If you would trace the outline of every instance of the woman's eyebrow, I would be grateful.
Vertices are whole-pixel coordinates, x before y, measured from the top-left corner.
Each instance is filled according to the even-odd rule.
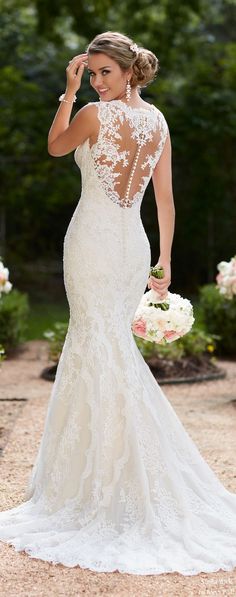
[[[100,71],[106,68],[110,68],[110,66],[104,66],[98,69]],[[88,67],[88,69],[90,72],[94,72],[95,71],[91,71],[93,70]]]

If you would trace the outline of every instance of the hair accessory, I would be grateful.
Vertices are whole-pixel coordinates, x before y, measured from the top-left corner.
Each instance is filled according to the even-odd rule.
[[[133,44],[132,44],[129,46],[130,50],[136,53],[137,54],[138,54],[140,50],[137,44],[135,43]]]

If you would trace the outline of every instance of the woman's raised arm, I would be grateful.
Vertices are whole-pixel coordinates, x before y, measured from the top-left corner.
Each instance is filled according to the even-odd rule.
[[[66,91],[64,97],[64,101],[62,101],[58,109],[50,129],[48,137],[48,151],[50,155],[57,157],[63,156],[71,152],[88,138],[94,131],[96,112],[96,107],[92,105],[88,105],[79,110],[70,123],[70,119],[74,97],[77,91],[80,89],[82,77],[87,58],[87,54],[81,54],[73,58],[69,63],[66,69],[67,83]]]

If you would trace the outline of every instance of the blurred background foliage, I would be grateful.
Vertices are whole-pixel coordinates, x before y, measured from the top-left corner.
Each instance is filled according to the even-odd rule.
[[[156,53],[160,62],[160,71],[154,83],[142,91],[142,97],[162,110],[169,124],[173,148],[173,175],[176,212],[176,227],[172,255],[172,282],[170,290],[195,297],[200,285],[213,282],[216,274],[216,264],[223,259],[228,261],[235,252],[236,198],[235,142],[236,137],[236,0],[160,0],[154,3],[149,0],[96,0],[31,0],[0,0],[1,16],[0,62],[1,112],[0,136],[1,156],[0,253],[11,273],[11,281],[23,291],[27,290],[37,301],[43,297],[53,301],[65,300],[62,276],[62,256],[64,235],[80,195],[80,174],[72,155],[55,159],[47,154],[47,135],[58,106],[58,97],[65,89],[65,69],[69,59],[84,50],[87,44],[97,33],[108,30],[118,30],[132,37],[136,43],[149,48]],[[152,247],[152,263],[156,262],[158,255],[158,231],[156,207],[151,183],[142,204],[142,218]],[[89,84],[89,79],[86,72],[75,109],[97,98]]]

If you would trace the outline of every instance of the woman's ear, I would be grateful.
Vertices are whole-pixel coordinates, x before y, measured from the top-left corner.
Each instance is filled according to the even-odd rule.
[[[126,75],[130,76],[128,77],[131,78],[133,74],[133,70],[131,66],[130,68],[126,70]]]

